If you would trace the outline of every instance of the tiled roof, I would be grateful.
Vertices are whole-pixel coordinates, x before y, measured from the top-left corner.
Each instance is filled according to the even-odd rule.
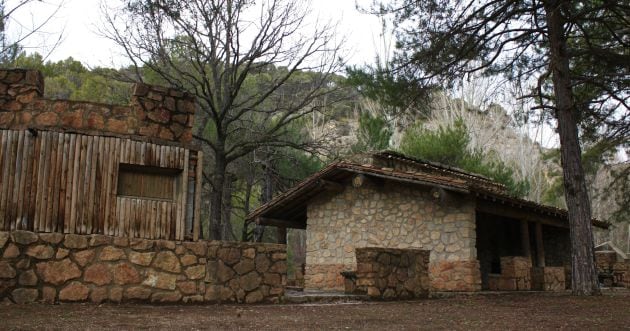
[[[259,217],[285,218],[287,221],[304,222],[306,217],[305,205],[308,200],[324,190],[323,181],[338,181],[346,179],[355,174],[363,174],[367,176],[408,183],[424,185],[467,194],[472,194],[478,199],[515,208],[524,209],[531,212],[567,221],[568,215],[566,210],[544,205],[509,195],[502,185],[492,181],[485,177],[455,168],[411,158],[395,152],[381,152],[372,154],[372,157],[392,159],[396,161],[419,163],[424,167],[431,167],[431,173],[415,169],[406,171],[396,170],[392,167],[380,167],[373,164],[360,164],[353,162],[342,161],[334,162],[318,172],[305,179],[292,188],[280,194],[248,215],[247,219],[253,220]],[[606,228],[610,224],[593,219],[593,225]]]

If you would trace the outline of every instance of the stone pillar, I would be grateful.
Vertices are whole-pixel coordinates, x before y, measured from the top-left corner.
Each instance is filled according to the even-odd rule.
[[[537,257],[537,266],[540,267],[545,267],[545,257],[543,239],[542,228],[542,224],[538,222],[537,221],[535,228],[536,239]]]
[[[35,70],[14,69],[6,70],[0,70],[0,126],[6,128],[17,122],[16,113],[21,111],[31,102],[42,97],[44,90],[44,79],[40,72]]]

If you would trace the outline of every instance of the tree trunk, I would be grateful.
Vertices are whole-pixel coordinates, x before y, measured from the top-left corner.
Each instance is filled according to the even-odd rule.
[[[564,1],[546,1],[544,5],[546,14],[550,52],[550,68],[554,89],[557,121],[561,147],[560,147],[563,172],[565,197],[567,205],[570,229],[572,264],[572,290],[574,295],[594,295],[599,293],[597,277],[594,261],[594,252],[591,217],[591,210],[581,158],[581,150],[578,135],[578,129],[573,99],[569,67],[569,58],[564,30],[565,24],[561,11]]]
[[[250,212],[251,195],[253,186],[253,180],[251,176],[247,176],[246,183],[244,203],[244,215],[248,215]],[[245,220],[242,230],[241,235],[241,241],[245,242],[249,241],[252,237],[253,233],[249,231],[251,221]]]
[[[233,233],[232,222],[231,224],[232,208],[233,208],[232,201],[233,185],[236,180],[235,176],[231,173],[227,173],[225,177],[225,183],[223,191],[222,218],[222,240],[236,240],[235,234]]]
[[[223,223],[222,225],[223,194],[227,164],[225,155],[222,150],[216,149],[215,152],[215,160],[212,177],[212,188],[210,206],[211,210],[210,217],[210,227],[211,239],[218,240],[223,239],[222,236]]]

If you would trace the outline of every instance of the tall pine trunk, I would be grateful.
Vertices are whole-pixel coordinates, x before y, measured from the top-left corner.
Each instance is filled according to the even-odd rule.
[[[550,69],[554,88],[556,112],[560,142],[561,157],[563,172],[565,197],[567,205],[570,228],[572,267],[572,290],[574,295],[594,295],[599,293],[597,277],[594,261],[594,250],[591,217],[591,208],[583,169],[581,161],[581,150],[578,135],[578,129],[572,92],[569,64],[569,57],[565,33],[565,23],[561,11],[564,1],[546,1],[544,5],[547,21],[550,52]]]

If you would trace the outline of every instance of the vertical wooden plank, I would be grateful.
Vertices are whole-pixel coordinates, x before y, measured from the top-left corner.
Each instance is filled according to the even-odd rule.
[[[61,148],[62,152],[61,157],[61,170],[59,173],[59,201],[57,205],[59,206],[57,212],[59,219],[57,228],[57,232],[66,232],[67,227],[66,210],[66,198],[68,179],[68,169],[70,153],[70,135],[65,132],[62,136],[62,144],[63,148]]]
[[[96,160],[97,166],[95,184],[95,194],[94,212],[93,217],[96,223],[96,233],[103,234],[104,232],[104,222],[102,209],[103,205],[104,188],[103,181],[105,169],[106,169],[104,159],[105,137],[100,137],[98,141],[97,157]]]
[[[27,229],[27,226],[25,216],[24,203],[26,199],[26,187],[28,167],[30,163],[29,153],[30,147],[30,133],[27,131],[22,131],[22,140],[20,143],[22,146],[21,154],[19,156],[21,160],[20,162],[21,164],[18,169],[20,173],[19,178],[18,190],[16,206],[16,229],[21,229],[19,230]]]
[[[71,198],[71,202],[69,206],[71,211],[70,224],[70,228],[69,233],[78,233],[77,219],[77,215],[79,215],[79,211],[77,207],[79,199],[78,195],[80,193],[78,188],[80,184],[79,182],[80,178],[80,169],[82,138],[84,136],[76,135],[74,149],[73,172],[72,179]]]
[[[115,159],[112,155],[114,151],[113,148],[113,144],[111,144],[115,141],[111,138],[106,138],[105,145],[104,157],[104,161],[106,169],[103,177],[104,183],[103,197],[104,201],[102,202],[103,208],[103,214],[102,216],[104,220],[104,234],[108,235],[112,235],[111,230],[110,215],[110,211],[109,209],[111,205],[111,194],[112,196],[111,187],[112,187],[111,182],[113,174],[113,166]]]
[[[14,212],[14,205],[13,201],[16,177],[15,175],[16,171],[16,166],[19,158],[17,156],[19,135],[19,131],[11,131],[11,152],[9,157],[10,163],[10,168],[9,173],[10,179],[7,184],[8,184],[8,188],[6,200],[6,209],[4,217],[7,218],[10,225],[10,230],[15,230],[15,220],[13,216]]]
[[[51,159],[50,151],[52,147],[51,132],[44,131],[40,133],[42,138],[42,149],[40,154],[41,162],[41,169],[38,187],[38,197],[36,206],[38,215],[39,224],[36,231],[46,232],[47,219],[46,217],[48,197],[48,187],[50,163]]]
[[[91,234],[94,233],[98,233],[98,220],[94,217],[95,201],[96,196],[98,193],[96,190],[96,176],[98,161],[98,150],[100,141],[100,137],[95,136],[91,142],[91,156],[89,164],[89,187],[87,191],[89,195],[88,196],[87,222],[88,226],[87,229],[87,233]]]
[[[42,145],[41,132],[37,132],[37,136],[33,137],[33,141],[34,149],[32,154],[33,159],[32,172],[32,178],[30,178],[31,186],[29,196],[29,206],[28,210],[29,228],[30,231],[35,231],[35,220],[37,212],[37,197],[39,189],[38,185],[39,181],[39,171],[40,165],[42,161],[40,156]]]
[[[5,223],[6,219],[3,217],[4,213],[4,207],[2,207],[2,203],[4,194],[3,192],[6,185],[5,185],[8,178],[8,174],[5,168],[7,164],[7,159],[8,155],[7,150],[8,130],[1,130],[0,141],[0,230],[4,231],[8,229],[5,228]]]
[[[179,192],[180,196],[178,203],[178,214],[176,230],[177,234],[177,240],[183,240],[185,233],[185,228],[186,210],[187,194],[189,163],[189,151],[187,148],[184,153],[184,164],[181,181],[182,179],[181,187]]]
[[[195,191],[194,204],[193,227],[193,241],[198,241],[200,236],[200,225],[201,211],[200,213],[201,205],[201,197],[203,181],[202,182],[203,172],[203,152],[198,150],[197,155],[195,182]]]
[[[166,215],[166,206],[169,202],[165,201],[161,201],[160,203],[155,206],[154,212],[154,216],[151,221],[152,222],[153,234],[154,238],[159,239],[165,238],[164,228],[163,224],[165,223]]]
[[[49,137],[50,141],[50,151],[49,149],[50,165],[48,170],[47,191],[47,196],[45,209],[46,221],[46,232],[52,232],[54,223],[53,206],[56,202],[54,199],[54,184],[57,177],[56,173],[57,169],[57,159],[58,143],[59,133],[55,132],[51,132]]]
[[[35,152],[35,147],[36,139],[28,130],[26,133],[26,139],[25,143],[27,147],[27,153],[25,158],[26,166],[25,184],[21,204],[21,208],[22,208],[20,213],[22,218],[21,222],[23,222],[22,229],[27,230],[32,230],[32,220],[29,216],[30,212],[28,211],[32,208],[30,204],[31,199],[31,195],[33,172],[35,160],[36,158],[34,154]]]
[[[44,195],[42,215],[45,221],[44,224],[46,232],[52,232],[52,209],[51,207],[53,198],[52,195],[52,187],[54,182],[56,158],[56,139],[59,133],[53,132],[49,132],[47,138],[49,141],[46,153],[46,169],[45,173],[46,179],[44,183],[45,188]]]
[[[17,219],[16,210],[18,202],[18,198],[22,161],[24,130],[20,130],[16,132],[16,148],[15,152],[12,156],[14,157],[14,169],[11,174],[12,178],[12,190],[9,192],[10,196],[8,204],[8,211],[7,216],[11,224],[11,230],[17,230]]]
[[[110,207],[110,211],[116,211],[118,207],[117,205],[118,201],[117,196],[117,182],[120,159],[120,139],[114,138],[113,144],[114,150],[112,154],[113,158],[114,158],[112,168],[111,184],[110,197],[112,204]],[[115,216],[117,214],[111,214],[112,216],[110,219],[110,225],[114,226],[113,232],[116,236],[119,232],[118,228],[120,224],[118,220]]]
[[[65,192],[64,215],[64,233],[72,233],[73,229],[71,222],[72,209],[72,203],[73,193],[72,189],[73,185],[73,178],[75,166],[75,158],[76,134],[71,134],[68,136],[69,140],[67,143],[68,156],[67,165],[65,171],[66,175]]]
[[[118,229],[120,228],[119,223],[121,219],[122,211],[121,213],[122,206],[122,202],[120,197],[116,197],[116,202],[114,210],[114,215],[115,215],[112,219],[113,222],[117,222],[114,224],[114,228],[112,230],[113,235],[115,236],[119,236],[119,231]]]
[[[59,197],[58,192],[58,184],[60,177],[59,173],[61,170],[61,159],[63,139],[63,134],[55,132],[51,137],[51,161],[50,176],[48,184],[49,199],[47,205],[48,210],[47,211],[49,225],[47,225],[47,230],[50,229],[50,231],[55,233],[58,219],[58,201]]]

